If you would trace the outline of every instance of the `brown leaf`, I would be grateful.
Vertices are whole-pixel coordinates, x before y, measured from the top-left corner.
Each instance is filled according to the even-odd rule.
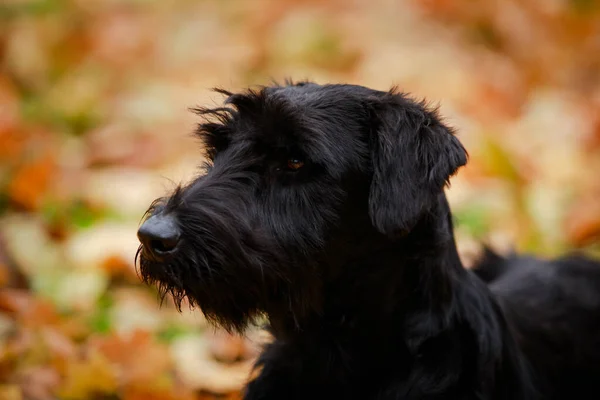
[[[119,376],[124,385],[150,385],[166,372],[170,371],[171,363],[170,356],[168,350],[164,344],[158,342],[146,331],[137,330],[128,335],[122,334],[116,334],[106,337],[100,337],[92,339],[90,345],[115,365],[116,365],[119,371]]]
[[[60,378],[58,374],[54,369],[47,367],[31,367],[19,373],[18,379],[19,385],[25,398],[31,400],[51,400],[55,399],[54,393],[55,393],[60,383]]]
[[[30,293],[24,290],[18,289],[5,289],[0,292],[0,310],[9,313],[14,314],[12,313],[18,314],[23,313],[25,310],[30,308],[35,300],[31,297]]]
[[[48,325],[54,325],[58,323],[60,319],[53,305],[47,301],[33,297],[30,293],[24,290],[14,289],[5,289],[0,292],[0,309],[13,315],[22,325],[30,327],[36,327]]]
[[[224,329],[216,329],[215,331],[204,333],[209,336],[208,338],[210,351],[212,356],[219,361],[229,363],[248,358],[246,352],[247,348],[245,340],[242,336],[227,333]]]
[[[11,276],[11,272],[8,266],[0,261],[0,288],[4,287],[4,286],[8,285]]]
[[[149,167],[158,166],[160,162],[164,162],[165,153],[168,149],[161,141],[163,137],[149,134],[144,132],[140,132],[134,127],[118,125],[108,125],[97,129],[87,134],[85,138],[88,150],[87,159],[89,164],[93,166],[113,165],[120,165],[144,167]],[[118,142],[119,146],[113,145]]]
[[[46,327],[41,329],[41,335],[47,348],[50,353],[52,364],[59,372],[66,372],[68,369],[68,365],[70,361],[76,358],[78,351],[75,343],[67,336],[58,330],[50,327]]]
[[[4,369],[8,365],[10,366],[22,359],[24,354],[34,346],[34,337],[30,330],[24,329],[16,329],[13,335],[7,340],[2,349],[2,352],[0,358],[2,366],[0,369]],[[11,368],[9,372],[12,376],[14,372],[14,368]]]
[[[0,157],[7,156],[13,156],[18,153],[20,141],[19,136],[16,132],[17,125],[19,122],[19,99],[17,94],[15,88],[9,80],[0,73]]]
[[[3,236],[2,232],[0,232],[0,288],[7,286],[14,288],[23,289],[28,287],[28,282],[26,277],[18,267],[18,264],[9,255],[9,251],[7,247],[5,238]]]
[[[154,28],[151,21],[144,19],[142,14],[117,10],[116,12],[112,12],[100,14],[95,18],[89,21],[90,25],[89,30],[92,48],[92,52],[98,59],[104,63],[113,64],[117,67],[123,67],[135,61],[139,62],[150,52],[155,41],[152,40],[152,35]]]

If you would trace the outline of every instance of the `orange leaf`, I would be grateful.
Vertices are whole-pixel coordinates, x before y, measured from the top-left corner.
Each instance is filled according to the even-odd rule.
[[[574,205],[572,212],[566,217],[566,230],[568,240],[575,246],[583,246],[600,238],[600,202],[596,196],[591,196]]]
[[[0,263],[0,287],[3,287],[9,284],[11,274],[10,271],[9,267],[5,264],[1,262]]]
[[[163,344],[156,341],[148,332],[138,330],[129,335],[113,335],[108,337],[98,338],[92,341],[91,345],[113,363],[117,365],[120,371],[120,375],[125,385],[135,385],[139,384],[146,385],[150,384],[171,368],[171,361],[168,348]]]
[[[123,400],[196,400],[196,396],[191,391],[182,389],[165,390],[163,389],[134,387],[126,389],[122,397]]]
[[[19,121],[19,115],[20,111],[19,104],[19,99],[14,86],[10,81],[0,74],[0,155],[4,155],[11,154],[12,147],[5,147],[6,143],[2,140],[7,138],[17,140],[19,136],[14,133],[14,129],[17,125]]]
[[[24,139],[24,133],[17,130],[12,130],[5,126],[2,126],[2,122],[0,119],[0,158],[4,160],[10,160],[17,159],[21,154],[23,150],[25,140]]]
[[[116,255],[110,255],[102,262],[101,267],[112,277],[117,277],[130,278],[134,280],[134,282],[138,282],[138,278],[133,268],[130,267],[130,263],[123,259],[123,257]]]
[[[30,163],[23,165],[16,173],[8,187],[8,193],[11,200],[18,205],[29,210],[34,210],[40,207],[42,199],[45,194],[50,182],[54,175],[56,170],[56,166],[53,154],[48,154]]]

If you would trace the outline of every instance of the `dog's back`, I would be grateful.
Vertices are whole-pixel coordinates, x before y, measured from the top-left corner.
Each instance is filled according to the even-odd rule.
[[[482,255],[479,258],[477,263],[472,270],[480,279],[487,283],[489,283],[497,279],[501,275],[503,274],[514,265],[506,258],[500,255],[488,247],[484,246]]]
[[[534,369],[544,380],[541,384],[557,399],[578,398],[576,399],[600,398],[600,321],[600,263],[579,254],[572,254],[558,259],[548,260],[519,255],[503,257],[488,249],[472,271],[488,284],[491,290],[498,298],[514,330],[519,343]]]

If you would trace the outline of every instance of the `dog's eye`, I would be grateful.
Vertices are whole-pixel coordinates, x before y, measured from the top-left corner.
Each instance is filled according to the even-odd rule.
[[[302,159],[295,158],[291,158],[287,160],[287,168],[290,170],[294,171],[298,170],[304,166],[304,161],[300,160]]]

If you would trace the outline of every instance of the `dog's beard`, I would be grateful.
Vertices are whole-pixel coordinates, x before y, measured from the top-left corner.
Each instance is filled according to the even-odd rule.
[[[191,308],[199,308],[209,323],[219,326],[230,332],[243,333],[246,327],[256,322],[260,316],[274,310],[282,312],[292,318],[291,323],[298,327],[307,316],[321,309],[321,287],[320,280],[315,268],[306,263],[298,264],[289,262],[284,266],[279,262],[267,265],[262,257],[254,256],[245,263],[241,260],[232,261],[228,264],[222,264],[225,252],[218,252],[219,262],[209,261],[210,257],[203,253],[187,252],[182,248],[177,256],[167,261],[156,261],[140,246],[136,255],[136,265],[142,281],[157,288],[161,303],[170,296],[178,310],[187,302]]]
[[[182,254],[171,260],[163,262],[156,261],[146,254],[141,245],[136,256],[139,274],[143,282],[157,288],[161,304],[170,295],[176,307],[180,312],[185,299],[191,308],[199,308],[205,316],[208,322],[214,325],[220,326],[230,332],[243,332],[246,327],[253,322],[260,313],[259,298],[248,290],[251,284],[241,285],[233,280],[224,273],[222,268],[214,268],[208,263],[198,260],[193,253],[186,256]]]

